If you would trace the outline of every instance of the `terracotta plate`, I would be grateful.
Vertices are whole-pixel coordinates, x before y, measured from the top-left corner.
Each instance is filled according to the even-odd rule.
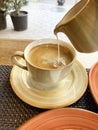
[[[94,65],[91,69],[89,75],[89,83],[92,94],[97,104],[98,104],[98,62],[95,64]]]
[[[74,108],[62,108],[60,109],[50,110],[41,114],[40,114],[37,116],[31,119],[21,126],[18,130],[98,130],[98,115],[92,112],[85,110]]]
[[[66,106],[67,106],[75,102],[80,99],[80,98],[84,93],[86,90],[88,83],[88,77],[86,71],[81,64],[77,61],[76,61],[73,66],[73,68],[69,75],[57,85],[57,87],[47,90],[43,90],[37,89],[35,88],[33,83],[31,82],[30,81],[28,77],[28,72],[16,66],[14,66],[11,72],[11,76],[10,79],[11,85],[13,89],[17,96],[25,102],[33,106],[41,108],[46,108],[50,109],[55,108]]]

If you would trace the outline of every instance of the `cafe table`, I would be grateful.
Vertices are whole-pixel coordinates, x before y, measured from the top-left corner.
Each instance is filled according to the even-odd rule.
[[[7,39],[0,39],[0,129],[3,130],[13,130],[17,128],[27,121],[28,120],[33,117],[34,117],[39,114],[48,110],[49,109],[45,109],[39,108],[29,105],[23,101],[16,95],[11,86],[10,81],[10,74],[13,66],[11,62],[11,57],[14,52],[18,50],[19,50],[23,51],[26,46],[34,40],[25,40]],[[98,113],[98,107],[94,100],[88,85],[86,92],[83,95],[78,101],[73,104],[69,106],[68,107],[85,109],[93,112]],[[89,74],[90,68],[85,68],[88,74]]]
[[[15,51],[20,50],[18,51],[23,51],[26,46],[34,40],[38,39],[39,38],[45,38],[43,37],[53,38],[51,33],[54,26],[65,13],[63,7],[59,7],[52,5],[44,4],[42,7],[42,4],[38,4],[34,7],[35,3],[31,3],[28,8],[27,6],[26,8],[30,13],[29,17],[29,26],[27,30],[22,32],[15,32],[12,28],[11,22],[10,24],[9,22],[10,20],[8,19],[8,27],[5,31],[0,31],[0,130],[14,130],[23,124],[28,120],[46,111],[48,111],[48,109],[37,108],[37,107],[28,104],[20,99],[14,92],[10,83],[10,76],[13,65],[11,61],[11,57]],[[91,111],[97,113],[98,113],[98,107],[92,95],[89,86],[89,84],[86,91],[83,95],[78,101],[66,107],[75,108],[79,108]],[[77,57],[78,59],[83,65],[87,72],[88,75],[91,68],[91,67],[98,59],[98,53],[96,52],[92,54],[82,54],[77,52]],[[45,12],[51,17],[46,18],[43,20],[47,26],[44,26],[42,19],[41,19]],[[38,14],[41,18],[32,20],[32,17],[36,15],[35,14],[36,11],[38,11]],[[50,24],[45,22],[50,20],[49,19],[54,19],[50,21]],[[34,9],[30,12],[30,8],[32,8],[33,5]],[[65,9],[68,10],[68,8]],[[40,11],[37,10],[41,9],[40,10]],[[46,30],[46,32],[43,31]],[[41,24],[39,23],[42,22]]]

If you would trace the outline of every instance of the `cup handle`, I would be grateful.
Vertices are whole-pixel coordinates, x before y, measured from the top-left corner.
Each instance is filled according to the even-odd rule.
[[[20,51],[16,51],[12,57],[11,58],[12,63],[23,69],[28,70],[26,65],[24,65],[20,62],[19,62],[18,58],[22,58],[26,63],[24,56],[24,52]]]

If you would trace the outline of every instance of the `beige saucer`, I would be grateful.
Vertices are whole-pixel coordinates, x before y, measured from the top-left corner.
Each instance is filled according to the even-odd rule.
[[[32,106],[38,107],[41,108],[46,108],[50,109],[55,108],[67,106],[72,104],[81,98],[81,96],[85,93],[88,83],[88,77],[86,71],[81,64],[77,61],[74,62],[73,68],[69,75],[63,80],[58,85],[57,87],[52,89],[46,90],[41,90],[34,88],[33,83],[29,82],[28,81],[28,72],[16,66],[13,67],[11,72],[10,79],[11,84],[12,88],[18,97],[24,101],[25,102]]]

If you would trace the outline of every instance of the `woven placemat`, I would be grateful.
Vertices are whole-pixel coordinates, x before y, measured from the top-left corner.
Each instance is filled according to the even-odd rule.
[[[0,68],[0,130],[14,130],[24,123],[29,119],[37,115],[42,112],[46,111],[48,111],[44,109],[40,109],[29,105],[24,102],[18,98],[14,92],[13,91],[11,87],[9,77],[10,79],[10,74],[12,67],[12,66],[5,65],[1,65]],[[98,106],[96,105],[94,100],[92,96],[90,91],[89,86],[88,86],[87,90],[83,96],[82,96],[80,100],[79,100],[75,103],[69,106],[70,107],[80,108],[85,109],[98,113]],[[89,72],[89,70],[86,71]]]

